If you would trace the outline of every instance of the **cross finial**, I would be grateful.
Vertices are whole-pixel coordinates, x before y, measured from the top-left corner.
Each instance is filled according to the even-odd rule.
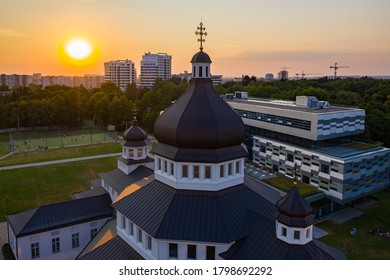
[[[196,35],[200,35],[200,38],[198,38],[198,42],[200,42],[200,48],[201,52],[203,50],[203,46],[202,43],[205,42],[205,39],[203,39],[203,36],[207,36],[207,32],[203,32],[205,31],[205,27],[204,29],[203,24],[201,21],[199,27],[197,27],[198,32],[197,30],[195,33]]]
[[[134,120],[136,119],[136,115],[137,115],[139,110],[137,106],[137,105],[134,104],[131,110],[133,114],[134,118],[133,116]]]

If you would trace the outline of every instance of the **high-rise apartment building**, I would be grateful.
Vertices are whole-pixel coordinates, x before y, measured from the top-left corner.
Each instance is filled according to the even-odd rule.
[[[114,83],[123,91],[126,89],[127,84],[131,84],[136,82],[136,72],[134,64],[131,60],[118,60],[114,61],[104,62],[105,76],[105,81],[111,81]]]
[[[141,87],[147,88],[151,88],[155,82],[157,78],[164,80],[172,78],[172,56],[168,55],[165,53],[152,54],[149,52],[142,56],[141,67]]]

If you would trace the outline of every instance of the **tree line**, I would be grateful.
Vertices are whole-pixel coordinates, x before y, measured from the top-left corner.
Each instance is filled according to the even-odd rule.
[[[152,133],[154,123],[160,112],[164,110],[186,90],[188,83],[176,78],[169,80],[157,81],[154,87],[150,89],[137,88],[134,84],[128,85],[124,93],[114,84],[109,82],[103,83],[99,88],[88,90],[82,87],[50,86],[44,88],[33,86],[13,89],[11,93],[7,91],[0,95],[0,128],[18,127],[25,127],[60,126],[65,128],[76,127],[89,123],[104,125],[111,124],[116,126],[117,130],[122,131],[129,125],[135,115],[140,121],[143,128]],[[270,81],[258,80],[254,77],[244,76],[242,82],[229,82],[215,86],[216,92],[221,95],[238,91],[247,91],[250,97],[290,100],[295,100],[295,96],[302,95],[315,96],[320,100],[330,101],[331,105],[352,106],[359,107],[366,110],[366,118],[365,122],[366,130],[364,137],[369,140],[383,142],[386,146],[390,146],[390,80],[384,80],[369,78],[327,79],[329,78],[300,80]]]

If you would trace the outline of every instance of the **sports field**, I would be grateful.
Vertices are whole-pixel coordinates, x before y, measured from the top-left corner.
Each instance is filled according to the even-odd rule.
[[[53,148],[76,146],[85,145],[95,143],[100,143],[113,142],[118,140],[118,133],[114,131],[108,131],[87,129],[85,130],[72,130],[50,131],[38,131],[15,133],[10,133],[7,145],[9,152],[16,152],[36,150],[43,150]]]

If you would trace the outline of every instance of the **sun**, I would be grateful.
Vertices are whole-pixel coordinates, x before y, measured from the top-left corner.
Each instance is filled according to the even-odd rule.
[[[70,57],[77,60],[83,60],[89,57],[92,53],[92,48],[90,43],[83,39],[77,38],[75,39],[71,39],[65,46],[65,53]]]

